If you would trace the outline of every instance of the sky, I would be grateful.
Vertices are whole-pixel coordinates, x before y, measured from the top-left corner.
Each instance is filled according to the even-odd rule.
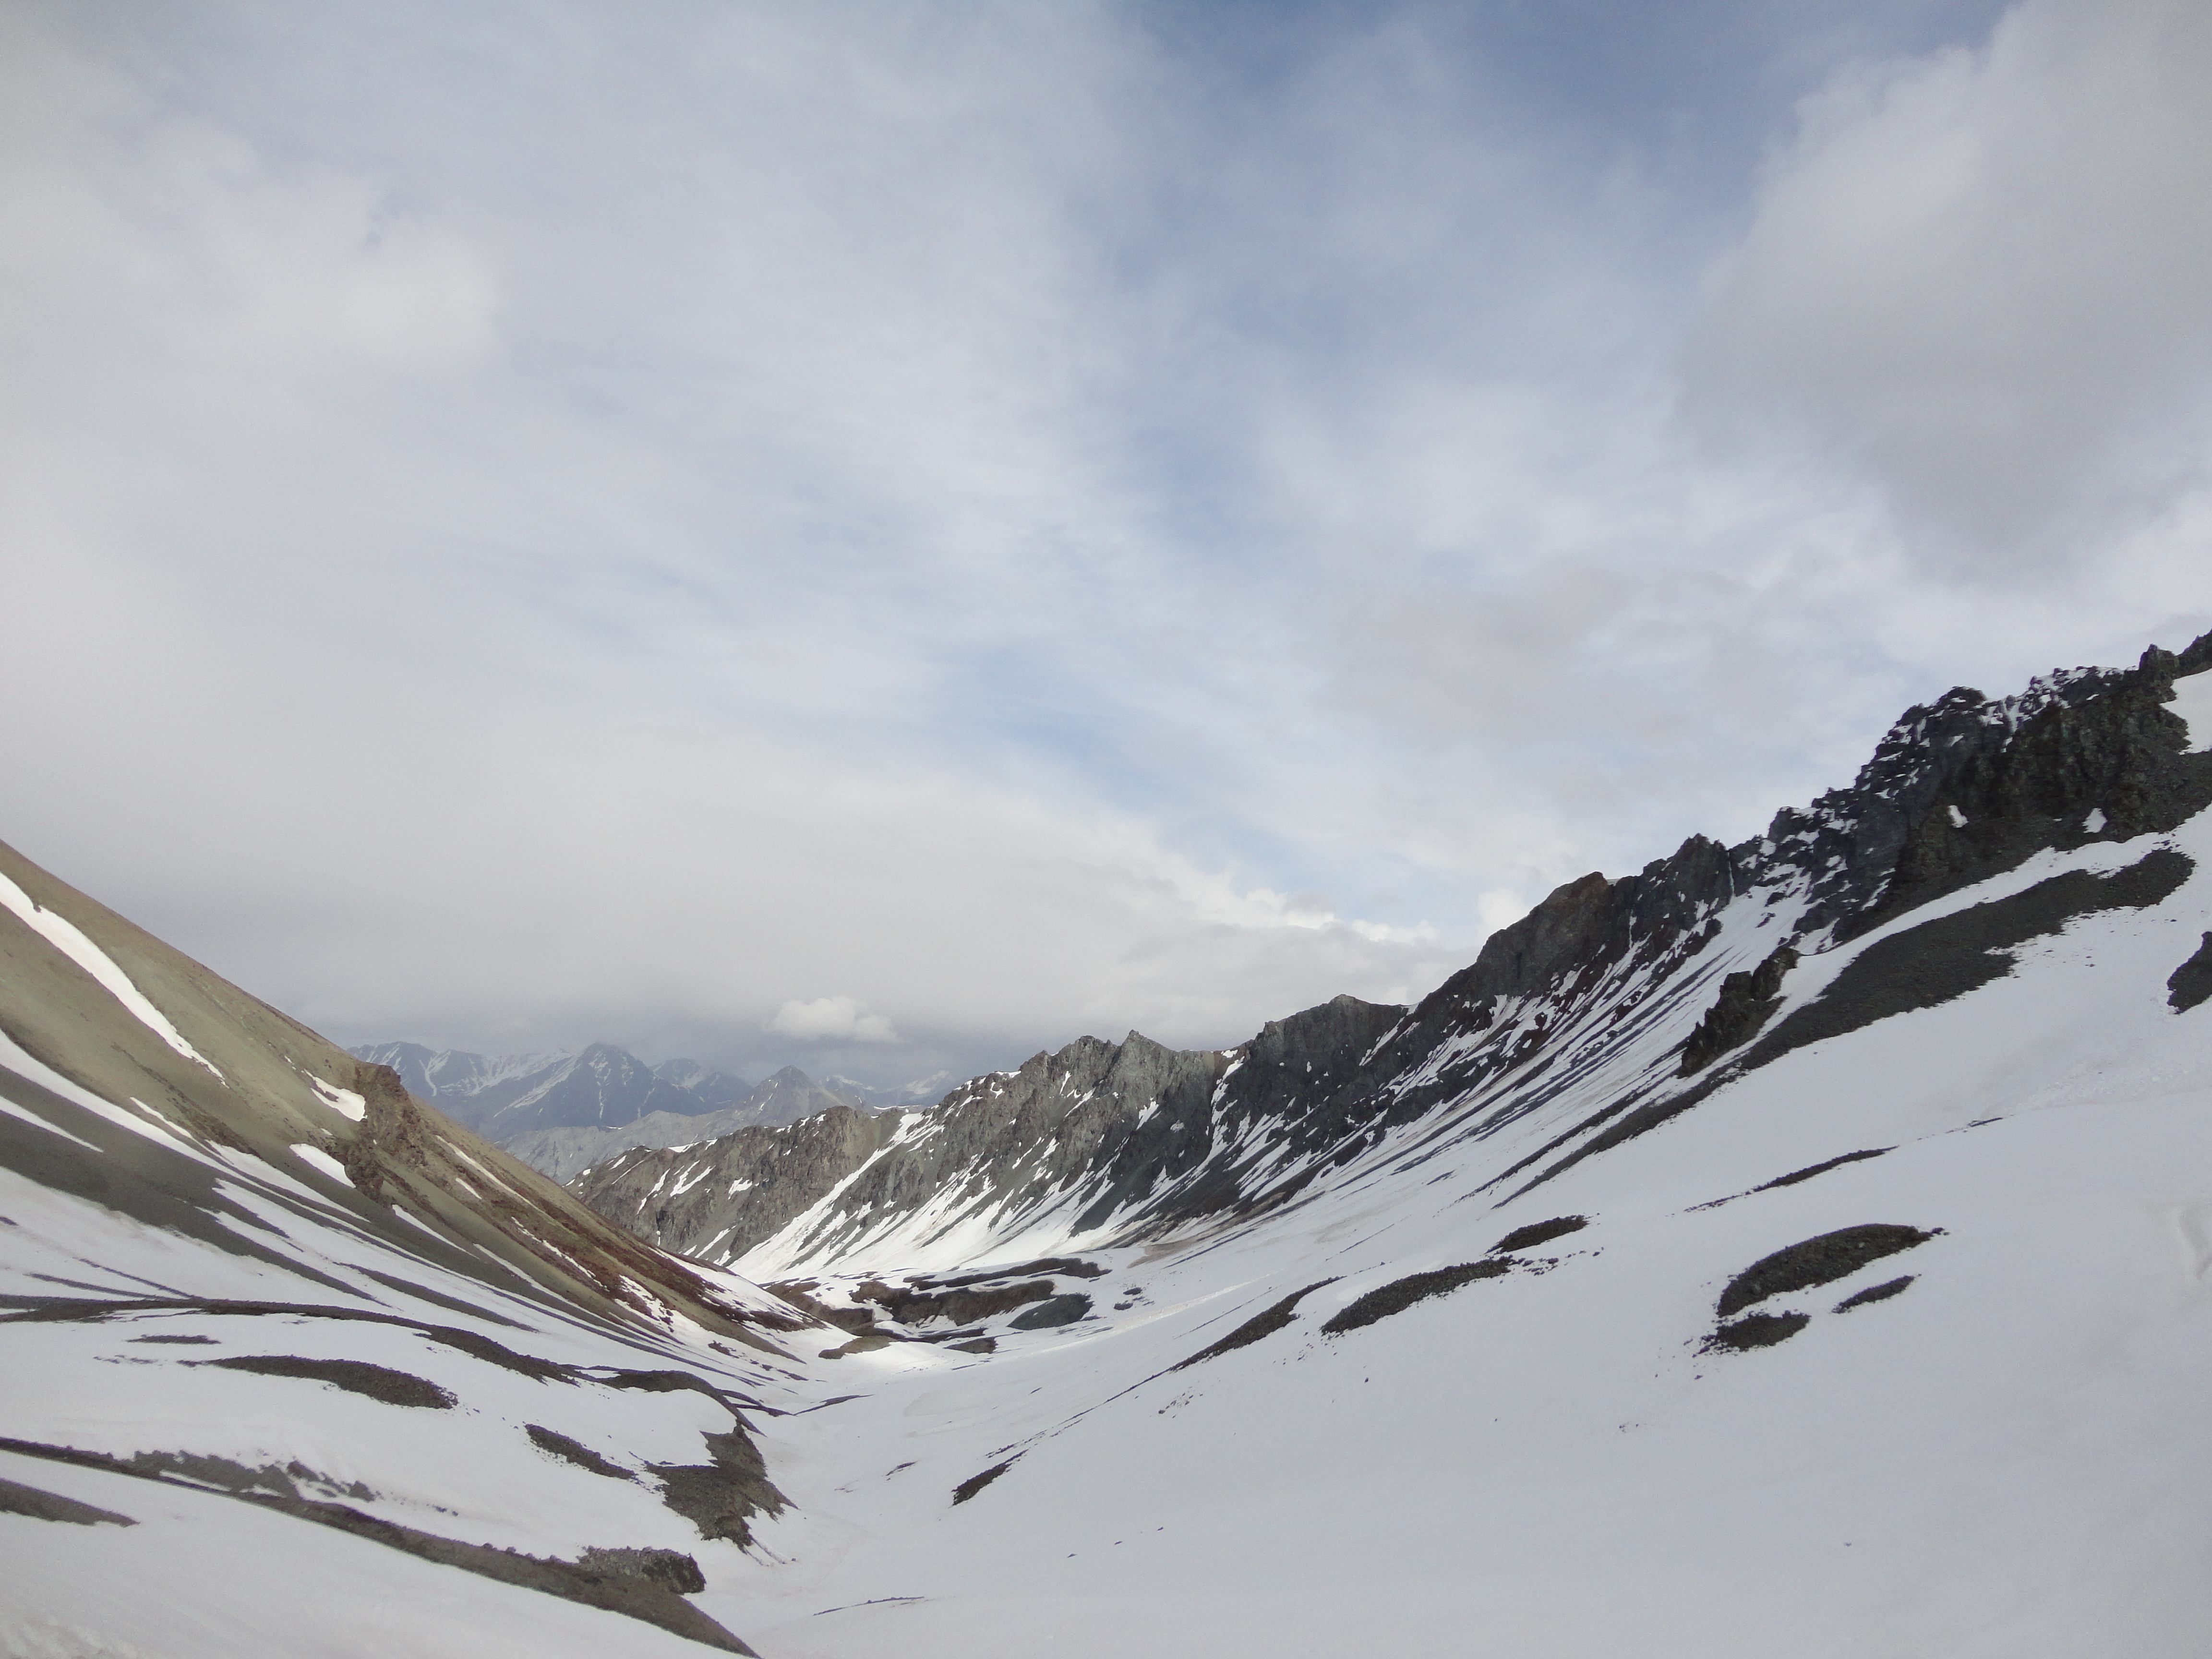
[[[2212,11],[2197,0],[1467,0],[1467,3],[331,0],[0,5],[0,839],[341,1043],[398,1038],[502,1054],[612,1042],[759,1075],[786,1063],[883,1085],[1005,1066],[1086,1033],[1215,1048],[1333,994],[1416,999],[1560,882],[1636,870],[1696,832],[1734,841],[1851,775],[1900,711],[1962,683],[1999,695],[2057,665],[2123,662],[2212,629]]]

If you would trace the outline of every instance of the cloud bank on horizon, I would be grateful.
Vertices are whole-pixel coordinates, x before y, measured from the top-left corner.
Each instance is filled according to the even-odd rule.
[[[1559,880],[1635,867],[1697,830],[1733,838],[1849,775],[1894,714],[1962,680],[2000,691],[2053,665],[2117,660],[2212,626],[2212,12],[2187,0],[1692,0],[1682,6],[644,3],[27,4],[0,12],[0,404],[7,840],[329,1035],[520,1051],[605,1039],[761,1071],[791,1060],[878,1079],[1003,1066],[1085,1031],[1218,1045],[1334,993],[1415,997]]]

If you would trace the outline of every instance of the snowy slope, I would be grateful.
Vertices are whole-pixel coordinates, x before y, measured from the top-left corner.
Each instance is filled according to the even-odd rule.
[[[1095,1321],[1001,1339],[988,1357],[895,1347],[836,1362],[879,1378],[871,1397],[787,1426],[780,1474],[798,1507],[765,1538],[799,1565],[761,1575],[785,1616],[755,1620],[763,1652],[827,1655],[1013,1653],[1047,1632],[1056,1653],[1506,1652],[1544,1656],[2193,1654],[2212,1625],[2212,1508],[2197,1476],[2212,1449],[2199,1384],[2212,1362],[2212,1010],[2173,1008],[2167,981],[2212,925],[2212,822],[2200,815],[2177,834],[2084,848],[1950,896],[1960,911],[2029,880],[2178,850],[2197,872],[2160,903],[2087,915],[2021,949],[2012,972],[1955,1000],[1888,1018],[1743,1073],[1680,1115],[1511,1198],[1496,1177],[1579,1109],[1570,1103],[1417,1165],[1418,1127],[1398,1131],[1294,1213],[1093,1256]],[[1923,1241],[1733,1314],[1802,1325],[1770,1346],[1710,1350],[1727,1286],[1760,1260],[1808,1240],[1866,1225],[1929,1234]],[[1366,1293],[1423,1271],[1505,1259],[1514,1267],[1333,1336],[1323,1326]],[[1285,1297],[1315,1285],[1279,1330],[1183,1370],[1170,1369]],[[1492,1247],[1527,1224],[1579,1216],[1587,1226],[1500,1257]],[[1012,1460],[1002,1474],[957,1505],[957,1485]],[[1838,1311],[1853,1294],[1904,1279],[1900,1291]],[[1778,1177],[1872,1152],[1784,1186]]]
[[[1278,1086],[1225,1113],[1240,1068],[1307,1064],[1284,1034],[1211,1059],[1212,1085],[1182,1119],[1211,1146],[1151,1190],[1118,1189],[1105,1132],[1059,1188],[1034,1180],[1082,1109],[1073,1054],[969,1085],[965,1109],[1032,1139],[994,1149],[980,1130],[938,1186],[863,1188],[960,1132],[961,1100],[914,1115],[803,1214],[738,1260],[808,1296],[856,1334],[824,1352],[859,1399],[778,1426],[777,1472],[794,1505],[761,1534],[786,1565],[749,1568],[762,1651],[779,1655],[1171,1652],[1757,1656],[2197,1654],[2212,1620],[2212,1508],[2195,1476],[2212,1445],[2197,1393],[2212,1351],[2211,684],[2203,645],[2149,674],[2061,677],[2022,700],[1961,696],[1908,718],[1859,783],[1741,850],[1692,847],[1629,884],[1578,884],[1310,1098]],[[1203,1210],[1177,1207],[1209,1169],[1233,1172]]]
[[[482,1652],[489,1635],[542,1654],[665,1653],[743,1645],[681,1592],[727,1581],[749,1541],[745,1519],[781,1502],[761,1470],[751,1429],[773,1411],[809,1403],[791,1344],[819,1342],[805,1316],[735,1277],[671,1259],[612,1229],[547,1182],[410,1100],[388,1070],[356,1061],[0,848],[0,1333],[8,1407],[0,1438],[0,1653],[190,1656]]]
[[[2212,1364],[2212,644],[2123,673],[2059,676],[2020,699],[1960,693],[1908,716],[1856,782],[1738,849],[1696,842],[1633,878],[1572,883],[1413,1010],[1326,1004],[1217,1055],[1093,1042],[965,1086],[933,1111],[846,1119],[837,1150],[805,1124],[743,1133],[750,1173],[724,1177],[726,1147],[668,1153],[635,1219],[784,1170],[815,1194],[736,1258],[782,1282],[781,1303],[717,1269],[666,1260],[628,1297],[531,1272],[459,1152],[553,1226],[551,1191],[453,1130],[403,1223],[353,1183],[424,1172],[347,1112],[327,1050],[244,998],[234,1006],[58,884],[45,890],[169,1025],[165,1036],[32,923],[0,922],[7,966],[0,1244],[12,1405],[0,1486],[7,1652],[692,1652],[672,1600],[769,1658],[1507,1653],[1544,1659],[2194,1656],[2212,1621],[2204,1376]],[[489,1575],[524,1559],[651,1599],[595,1548],[690,1556],[704,1588],[664,1564],[661,1600],[614,1611]],[[111,1048],[208,1116],[137,1107]],[[455,1567],[403,1546],[421,1535],[520,1553]],[[85,1176],[107,1162],[174,1204]],[[669,1499],[706,1488],[714,1537]]]

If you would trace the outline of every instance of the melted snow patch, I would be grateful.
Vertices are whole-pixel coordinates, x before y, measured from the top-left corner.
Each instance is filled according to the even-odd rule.
[[[289,1149],[301,1160],[325,1175],[349,1185],[352,1184],[343,1165],[339,1161],[320,1148],[307,1143],[294,1143]]]
[[[307,1080],[324,1103],[354,1122],[362,1121],[365,1116],[366,1106],[364,1097],[359,1093],[335,1087],[310,1074]]]
[[[690,1190],[711,1172],[712,1165],[708,1163],[697,1165],[680,1176],[677,1184],[671,1191],[670,1197],[680,1196]]]
[[[0,874],[0,900],[26,924],[73,961],[175,1051],[222,1079],[220,1071],[198,1053],[101,948],[65,918],[40,905],[9,878]]]

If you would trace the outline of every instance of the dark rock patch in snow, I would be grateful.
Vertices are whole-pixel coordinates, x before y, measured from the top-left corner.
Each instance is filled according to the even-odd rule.
[[[1840,1167],[1882,1156],[1894,1148],[1863,1150],[1838,1156],[1779,1176],[1753,1188],[1723,1198],[1691,1206],[1693,1211],[1716,1208],[1751,1194],[1792,1186]]]
[[[1832,1170],[1852,1163],[1867,1160],[1882,1156],[1893,1148],[1863,1150],[1838,1156],[1775,1178],[1752,1189],[1755,1192],[1767,1191],[1797,1184]]]
[[[968,1501],[1012,1467],[1018,1459],[1018,1455],[959,1483],[954,1489],[953,1505]]]
[[[1014,1328],[1027,1330],[1054,1328],[1073,1323],[1088,1316],[1092,1305],[1091,1297],[1083,1293],[1064,1293],[1051,1297],[1015,1317],[1011,1322]]]
[[[599,1475],[629,1481],[635,1479],[631,1472],[610,1462],[574,1439],[540,1425],[525,1425],[528,1437],[543,1451]]]
[[[1170,1369],[1180,1370],[1257,1342],[1291,1322],[1297,1304],[1308,1295],[1337,1280],[1334,1278],[1320,1280],[1285,1297],[1259,1315],[1238,1326],[1226,1336]]]
[[[908,1283],[921,1289],[934,1291],[955,1289],[1011,1278],[1034,1277],[1057,1273],[1086,1279],[1102,1277],[1109,1271],[1105,1267],[1076,1258],[1063,1257],[1045,1259],[1006,1267],[979,1271],[944,1279],[924,1275],[909,1279]]]
[[[216,1360],[191,1363],[271,1376],[290,1377],[322,1382],[391,1405],[421,1408],[451,1409],[456,1403],[454,1395],[442,1387],[402,1371],[362,1361],[317,1359],[294,1356],[234,1356]]]
[[[127,1339],[131,1342],[140,1344],[216,1345],[216,1339],[204,1335],[181,1334],[154,1334]]]
[[[1753,1313],[1717,1328],[1701,1346],[1700,1352],[1739,1352],[1773,1346],[1797,1334],[1809,1323],[1809,1315],[1792,1312],[1781,1314]]]
[[[1530,1224],[1510,1232],[1492,1247],[1489,1255],[1502,1255],[1528,1249],[1582,1230],[1589,1224],[1586,1217],[1570,1216]]]
[[[1753,969],[1730,973],[1724,977],[1717,999],[1685,1044],[1678,1072],[1686,1076],[1699,1071],[1723,1054],[1753,1039],[1778,1007],[1781,981],[1799,961],[1798,952],[1785,944],[1778,947]]]
[[[1423,1300],[1449,1292],[1473,1280],[1505,1275],[1517,1264],[1510,1259],[1492,1259],[1410,1275],[1361,1296],[1323,1324],[1324,1334],[1335,1335],[1369,1325]]]
[[[587,1547],[580,1553],[575,1565],[588,1572],[636,1577],[658,1583],[681,1595],[704,1591],[707,1583],[695,1557],[668,1549],[623,1547],[617,1548]]]
[[[986,1290],[948,1290],[933,1294],[870,1280],[853,1291],[854,1300],[874,1303],[901,1323],[911,1325],[942,1318],[961,1327],[1054,1297],[1054,1284],[1049,1279]]]
[[[82,1525],[107,1524],[127,1526],[139,1524],[131,1517],[0,1477],[0,1512],[52,1522]]]
[[[1873,1261],[1928,1242],[1941,1231],[1893,1224],[1866,1224],[1820,1235],[1768,1255],[1731,1279],[1721,1295],[1717,1311],[1723,1319],[1770,1297],[1819,1286],[1847,1276]]]
[[[815,1280],[763,1285],[763,1288],[805,1313],[832,1326],[854,1334],[863,1334],[875,1328],[874,1315],[867,1309],[830,1306],[809,1293],[818,1286]]]
[[[1806,1044],[1843,1035],[1889,1017],[1945,1003],[2007,975],[2014,964],[2009,951],[2059,930],[2069,921],[2100,911],[2154,906],[2178,890],[2194,873],[2194,860],[2176,850],[2161,848],[2110,876],[2069,871],[2005,898],[1991,901],[1909,928],[1867,947],[1839,975],[1821,996],[1790,1014],[1746,1057],[1744,1069],[1757,1067]]]
[[[784,1496],[767,1478],[764,1460],[740,1424],[725,1433],[707,1433],[703,1437],[713,1462],[702,1465],[652,1465],[647,1468],[662,1480],[664,1505],[694,1522],[703,1539],[726,1539],[743,1548],[751,1544],[748,1519],[754,1513],[776,1516],[787,1505]]]
[[[983,1355],[994,1352],[997,1346],[996,1340],[989,1336],[953,1342],[948,1345],[951,1350]]]
[[[2203,933],[2199,949],[2173,972],[2167,981],[2169,1005],[2178,1012],[2186,1011],[2212,999],[2212,932]]]
[[[337,1486],[296,1462],[287,1468],[270,1462],[256,1468],[220,1455],[178,1451],[142,1451],[118,1462],[126,1473],[146,1477],[171,1476],[235,1495],[258,1492],[290,1498],[301,1496],[295,1480],[303,1478],[336,1491]],[[367,1499],[375,1495],[358,1483],[348,1495]]]
[[[1856,1292],[1838,1303],[1832,1311],[1839,1313],[1858,1307],[1893,1297],[1903,1292],[1915,1280],[1916,1275],[1906,1275]]]
[[[754,1402],[731,1396],[690,1373],[672,1370],[630,1371],[612,1368],[580,1368],[520,1353],[472,1331],[434,1325],[395,1315],[319,1305],[181,1297],[112,1299],[0,1297],[0,1305],[19,1310],[0,1316],[0,1322],[97,1322],[125,1314],[160,1311],[191,1311],[228,1316],[283,1316],[380,1324],[405,1329],[482,1361],[540,1380],[591,1381],[605,1387],[655,1391],[689,1389],[706,1393],[733,1411]]]
[[[145,1455],[128,1461],[106,1454],[33,1442],[0,1438],[0,1450],[202,1491],[209,1490],[299,1519],[332,1528],[426,1560],[640,1620],[719,1650],[750,1656],[754,1650],[657,1579],[641,1571],[592,1571],[578,1562],[544,1559],[438,1536],[365,1514],[347,1505],[219,1484],[211,1486],[184,1479],[149,1460],[179,1455]],[[225,1465],[228,1460],[206,1459],[207,1464]]]

